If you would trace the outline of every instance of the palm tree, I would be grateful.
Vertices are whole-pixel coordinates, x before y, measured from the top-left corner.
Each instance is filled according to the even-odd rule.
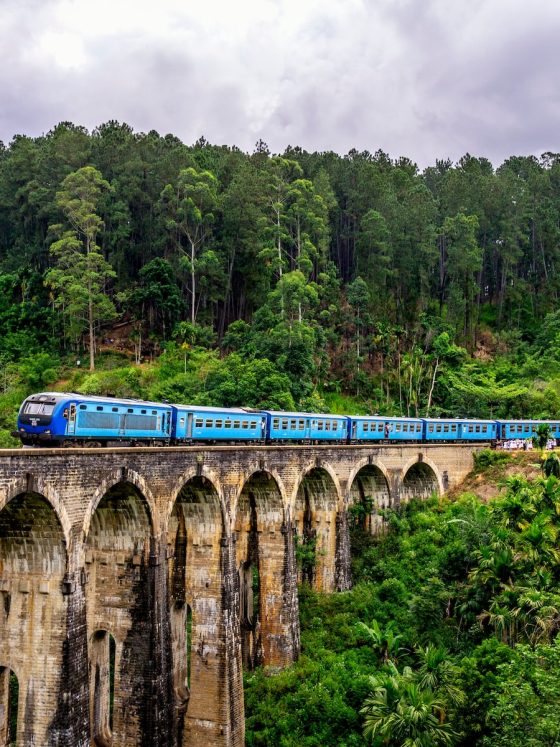
[[[394,623],[390,622],[383,630],[376,619],[372,619],[371,627],[360,621],[356,624],[358,629],[368,641],[383,663],[387,663],[390,659],[396,662],[401,651],[400,641],[402,636],[393,632]]]
[[[448,651],[443,648],[430,644],[424,648],[416,647],[415,652],[420,664],[417,674],[417,682],[420,688],[428,689],[444,699],[450,709],[463,704],[465,699],[464,692],[455,684],[460,670],[450,660]]]
[[[415,680],[410,669],[406,667],[401,676],[392,664],[387,672],[371,678],[372,691],[364,703],[361,712],[365,717],[363,730],[364,736],[369,742],[394,745],[400,747],[437,747],[441,745],[452,745],[458,736],[445,721],[445,709],[443,701],[429,689],[422,689]]]

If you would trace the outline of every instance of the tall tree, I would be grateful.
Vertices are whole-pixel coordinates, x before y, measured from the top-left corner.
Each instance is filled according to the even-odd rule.
[[[180,171],[176,184],[168,184],[162,192],[161,198],[166,218],[166,225],[180,254],[181,264],[190,274],[190,309],[191,323],[196,324],[197,306],[197,262],[200,262],[200,256],[210,237],[215,217],[214,213],[218,200],[218,180],[212,172],[189,167]],[[187,254],[183,245],[185,239],[187,243]]]
[[[72,332],[78,337],[83,333],[84,326],[88,329],[90,370],[95,369],[95,329],[97,324],[115,317],[115,308],[105,291],[107,281],[116,275],[110,265],[104,258],[96,241],[98,233],[103,229],[103,221],[95,211],[103,193],[110,189],[110,185],[94,167],[86,166],[68,175],[62,183],[62,189],[57,193],[56,202],[72,228],[66,231],[62,225],[54,225],[49,228],[61,237],[51,245],[51,253],[57,264],[46,273],[46,283],[56,292],[56,303],[63,311],[69,323]]]

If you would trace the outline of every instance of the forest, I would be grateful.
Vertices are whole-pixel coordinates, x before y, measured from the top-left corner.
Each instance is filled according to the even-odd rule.
[[[206,404],[263,406],[302,410],[423,415],[560,417],[558,265],[560,258],[560,155],[512,157],[496,168],[486,159],[465,155],[456,165],[444,159],[421,171],[406,156],[393,160],[384,152],[310,153],[294,146],[275,156],[261,140],[250,155],[234,147],[212,145],[203,138],[190,146],[171,135],[136,133],[128,125],[111,121],[92,131],[65,121],[37,139],[18,134],[0,150],[0,443],[8,446],[18,401],[29,391],[62,386],[83,392],[169,398]]]

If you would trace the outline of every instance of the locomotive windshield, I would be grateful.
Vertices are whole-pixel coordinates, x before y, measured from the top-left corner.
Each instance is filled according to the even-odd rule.
[[[55,405],[53,404],[48,404],[43,402],[29,401],[26,405],[24,409],[24,414],[35,415],[52,415]]]

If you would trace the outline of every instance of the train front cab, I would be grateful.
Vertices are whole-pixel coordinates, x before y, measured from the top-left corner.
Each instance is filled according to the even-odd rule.
[[[13,435],[20,438],[23,445],[43,445],[47,446],[58,445],[66,435],[67,419],[63,414],[68,412],[68,395],[63,393],[53,393],[47,392],[32,395],[25,399],[20,408],[17,424],[17,431],[13,432]]]

